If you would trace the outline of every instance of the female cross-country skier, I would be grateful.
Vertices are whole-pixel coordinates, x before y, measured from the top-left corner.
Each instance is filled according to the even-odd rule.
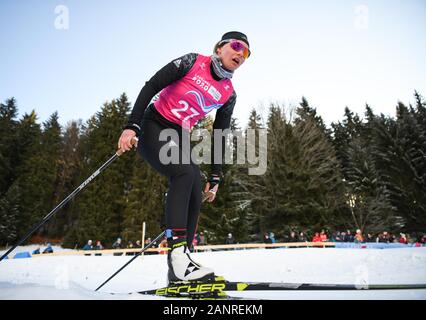
[[[160,141],[160,133],[165,129],[175,129],[181,141],[183,130],[189,132],[196,122],[213,109],[217,109],[213,129],[228,129],[236,100],[236,95],[231,81],[234,71],[240,67],[250,55],[249,43],[246,35],[235,30],[224,34],[219,42],[215,45],[212,56],[204,56],[200,54],[190,53],[172,61],[162,68],[148,81],[139,93],[128,122],[118,141],[118,148],[128,152],[132,147],[132,140],[136,135],[139,139],[137,152],[157,171],[168,178],[169,186],[166,202],[166,235],[169,249],[168,256],[168,282],[214,280],[214,271],[192,260],[189,253],[197,226],[202,200],[202,189],[200,169],[191,159],[187,162],[164,164],[160,158],[160,149],[167,144],[178,149],[180,160],[184,156],[190,158],[190,150],[183,149],[179,141]],[[212,162],[210,176],[204,190],[207,195],[207,201],[212,202],[218,189],[222,170],[221,163]],[[151,103],[152,98],[160,91],[158,99]],[[215,144],[213,140],[213,157]]]

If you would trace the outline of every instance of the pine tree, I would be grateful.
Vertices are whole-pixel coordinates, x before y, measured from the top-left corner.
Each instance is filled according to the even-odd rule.
[[[59,117],[57,111],[49,117],[47,121],[43,123],[43,131],[41,137],[39,170],[42,172],[44,184],[39,195],[43,203],[42,212],[38,217],[42,217],[58,204],[61,200],[58,193],[59,179],[59,171],[61,147],[62,147],[61,127],[58,121]],[[50,224],[47,224],[40,229],[40,233],[44,232],[47,236],[46,232]]]
[[[340,164],[337,158],[337,155],[330,138],[330,134],[326,128],[321,117],[316,114],[316,110],[309,105],[305,98],[296,111],[297,117],[294,122],[294,134],[298,142],[300,153],[299,166],[303,169],[306,179],[304,188],[300,191],[305,195],[300,200],[303,205],[307,207],[304,214],[308,219],[311,225],[317,228],[334,228],[342,223],[341,210],[344,205],[342,201],[343,190],[342,177],[340,173]]]
[[[242,180],[242,175],[248,175],[241,172],[241,166],[237,164],[237,141],[235,135],[241,131],[236,119],[232,117],[230,127],[233,137],[228,146],[232,151],[233,156],[232,160],[232,164],[224,164],[222,168],[223,170],[223,176],[216,199],[213,203],[205,203],[202,209],[203,214],[200,220],[200,226],[209,236],[209,242],[224,243],[228,233],[232,233],[235,238],[238,242],[245,242],[248,238],[248,222],[246,216],[246,212],[241,205],[242,198],[241,198],[244,188],[241,184]]]
[[[0,104],[0,245],[4,245],[15,240],[17,236],[17,227],[19,215],[18,207],[19,199],[19,194],[11,187],[16,178],[16,167],[19,162],[17,129],[18,123],[17,118],[18,110],[15,98],[11,98]]]
[[[249,175],[248,171],[251,166],[248,162],[248,150],[246,150],[246,164],[238,167],[239,170],[238,179],[239,190],[237,194],[239,201],[240,210],[245,211],[249,235],[252,240],[258,240],[262,229],[261,222],[261,216],[259,210],[261,206],[261,201],[257,198],[252,197],[254,194],[264,189],[264,177],[261,175]],[[250,144],[254,148],[256,157],[258,157],[260,149],[259,131],[265,129],[263,122],[261,117],[255,108],[253,108],[250,113],[249,120],[245,134],[247,148]],[[255,141],[249,141],[247,131],[252,129],[254,132]]]
[[[146,237],[154,237],[164,229],[165,194],[166,190],[167,180],[153,169],[138,156],[133,166],[133,173],[129,183],[129,192],[126,198],[126,202],[123,214],[123,235],[124,239],[134,241],[141,238],[142,228],[143,221],[146,223]]]
[[[17,230],[17,221],[19,213],[18,209],[19,197],[19,193],[13,192],[7,192],[0,200],[0,246],[5,245],[5,246],[9,245],[16,240],[18,235]],[[14,191],[13,188],[9,191]]]
[[[77,221],[66,237],[66,243],[69,247],[75,243],[81,245],[86,243],[88,239],[101,240],[104,244],[109,245],[122,234],[123,213],[130,184],[129,182],[136,153],[128,152],[113,163],[98,177],[87,186],[78,199],[74,201],[73,209],[78,215]],[[126,122],[130,109],[126,94],[122,94],[119,98],[104,104],[101,110],[89,120],[81,137],[81,151],[84,155],[79,182],[83,181],[102,165],[107,159],[111,157],[116,148],[118,139]]]
[[[342,200],[343,188],[339,162],[327,131],[320,116],[316,115],[316,110],[310,106],[305,98],[296,112],[297,117],[293,119],[287,119],[285,109],[277,104],[272,104],[269,110],[268,123],[268,165],[266,174],[253,184],[251,210],[255,213],[254,217],[258,217],[260,233],[273,231],[277,237],[285,237],[290,230],[308,230],[323,228],[331,228],[341,223],[340,211],[343,205]],[[291,109],[287,114],[294,114]]]
[[[232,141],[225,142],[230,144],[226,147],[231,149],[233,155],[232,164],[223,164],[222,167],[223,174],[218,193],[214,202],[202,204],[199,222],[198,230],[205,232],[207,235],[210,243],[223,243],[228,233],[233,233],[238,241],[245,241],[247,233],[244,215],[239,208],[235,194],[235,190],[237,186],[235,182],[237,178],[236,173],[235,159],[236,153],[236,146],[233,139]],[[209,130],[211,136],[213,136],[213,121],[210,117],[206,117],[196,125],[196,129],[205,129]],[[210,173],[210,164],[201,164],[200,169],[206,181]],[[238,125],[235,118],[231,118],[230,132],[234,133],[239,130]],[[202,150],[205,152],[212,152],[209,150]]]
[[[359,136],[351,141],[348,147],[347,152],[349,163],[345,169],[345,173],[347,177],[346,184],[346,200],[350,210],[353,220],[354,226],[364,232],[375,233],[385,230],[391,230],[397,221],[395,213],[395,208],[391,205],[388,192],[381,182],[374,158],[371,145]]]
[[[79,121],[70,121],[66,126],[62,135],[57,167],[57,183],[55,183],[55,193],[53,198],[55,205],[68,196],[79,184],[79,173],[82,169],[82,156],[80,146],[80,137],[82,129],[82,123],[80,119]],[[59,213],[53,217],[47,226],[49,237],[56,237],[63,238],[73,226],[77,217],[73,208],[73,201],[71,201],[61,209],[61,213]]]
[[[17,206],[19,213],[17,221],[18,238],[27,232],[29,228],[33,226],[37,221],[39,217],[43,215],[44,204],[43,199],[40,195],[43,193],[43,187],[45,184],[43,173],[40,166],[41,152],[40,146],[41,144],[41,128],[37,121],[37,116],[34,110],[29,114],[25,114],[18,124],[17,131],[18,142],[17,146],[20,157],[19,157],[16,169],[16,179],[9,188],[20,194],[19,203],[11,203],[12,206]]]
[[[55,184],[57,181],[57,170],[58,156],[60,145],[60,127],[58,121],[57,113],[54,113],[44,125],[43,133],[37,121],[37,117],[34,111],[30,114],[25,114],[17,128],[18,144],[21,159],[16,169],[17,178],[9,189],[8,193],[15,192],[20,194],[19,198],[12,197],[10,205],[20,211],[17,220],[18,235],[21,236],[24,234],[53,208],[53,202],[55,190]]]
[[[16,178],[16,166],[18,162],[18,154],[17,143],[18,143],[16,134],[18,122],[16,118],[18,113],[18,109],[14,98],[11,98],[0,104],[0,197],[6,192]]]
[[[373,151],[377,167],[380,174],[380,181],[388,194],[389,200],[397,213],[398,222],[395,226],[395,229],[407,231],[416,231],[420,230],[426,226],[426,217],[425,219],[426,205],[424,195],[426,191],[425,176],[425,129],[418,117],[422,112],[422,104],[419,108],[407,107],[401,101],[397,107],[397,115],[396,120],[387,119],[382,116],[375,118]]]
[[[227,233],[231,233],[240,241],[255,240],[262,232],[270,231],[283,238],[291,228],[305,231],[346,227],[355,227],[367,232],[392,231],[421,231],[426,227],[426,104],[422,96],[415,90],[415,105],[398,104],[395,118],[375,114],[370,106],[366,104],[364,121],[346,107],[343,121],[331,124],[332,130],[327,128],[322,119],[304,96],[297,109],[287,110],[279,104],[271,104],[268,115],[267,172],[263,175],[249,175],[247,170],[255,166],[250,164],[236,164],[237,145],[233,142],[234,164],[223,166],[223,178],[216,201],[202,205],[199,230],[206,231],[210,243],[222,243]],[[127,98],[124,94],[119,98],[107,103],[85,124],[71,121],[62,134],[56,112],[40,127],[35,110],[18,121],[16,100],[12,98],[0,104],[0,244],[12,243],[91,174],[112,155],[130,110]],[[88,239],[101,240],[108,246],[117,236],[133,241],[140,238],[142,222],[147,222],[147,236],[156,236],[164,226],[164,197],[167,181],[132,151],[125,154],[90,184],[40,231],[48,236],[61,237],[66,233],[66,245],[84,244]],[[260,129],[265,128],[258,113],[252,109],[247,129]],[[195,126],[212,130],[213,119],[207,116]],[[203,177],[209,177],[210,164],[200,164]],[[236,119],[232,119],[231,130],[240,130]],[[256,156],[259,155],[258,134],[256,134]]]
[[[350,159],[348,159],[346,151],[351,140],[359,136],[362,126],[362,122],[358,115],[353,113],[347,106],[344,113],[344,120],[341,122],[331,124],[333,137],[332,141],[337,154],[337,157],[340,161],[343,174],[345,173],[344,168],[346,168]],[[344,179],[347,177],[344,174]]]
[[[293,129],[289,120],[285,116],[284,108],[277,104],[270,104],[267,126],[268,132],[268,142],[267,153],[268,157],[266,173],[262,176],[259,184],[260,188],[255,188],[251,190],[252,194],[252,210],[257,213],[259,220],[259,228],[261,233],[272,231],[279,237],[284,236],[286,230],[286,226],[293,223],[297,214],[297,209],[290,192],[296,191],[290,180],[296,176],[289,167],[296,163],[298,148],[293,133]]]
[[[331,132],[326,126],[322,118],[317,112],[315,108],[311,107],[308,101],[305,97],[302,97],[302,101],[299,103],[298,112],[300,114],[304,113],[303,114],[316,124],[327,136],[328,137],[330,136]]]

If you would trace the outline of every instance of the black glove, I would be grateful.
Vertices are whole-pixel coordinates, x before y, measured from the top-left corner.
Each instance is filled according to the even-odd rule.
[[[211,190],[217,185],[221,182],[221,180],[220,176],[213,174],[211,174],[207,182],[210,184],[209,189]]]
[[[137,137],[139,137],[140,133],[140,129],[141,129],[139,125],[132,123],[128,123],[124,128],[124,129],[128,129],[133,130],[136,134]]]

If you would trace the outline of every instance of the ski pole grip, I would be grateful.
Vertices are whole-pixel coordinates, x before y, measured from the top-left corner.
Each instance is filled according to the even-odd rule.
[[[204,202],[209,198],[209,194],[214,193],[216,193],[212,190],[214,189],[212,189],[208,191],[203,193],[202,202]]]
[[[132,146],[133,146],[137,147],[138,141],[139,139],[137,137],[133,137],[131,140],[131,142]],[[118,155],[116,156],[121,156],[125,151],[121,149],[117,150],[116,154]]]

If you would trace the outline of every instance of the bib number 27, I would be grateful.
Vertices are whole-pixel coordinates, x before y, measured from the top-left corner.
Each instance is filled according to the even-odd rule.
[[[171,111],[177,118],[182,119],[182,122],[186,122],[191,118],[201,114],[198,111],[192,107],[189,107],[188,103],[185,101],[180,99],[179,104],[183,106],[184,107],[179,108],[175,108],[171,109]],[[184,116],[185,116],[183,119],[181,118]]]

